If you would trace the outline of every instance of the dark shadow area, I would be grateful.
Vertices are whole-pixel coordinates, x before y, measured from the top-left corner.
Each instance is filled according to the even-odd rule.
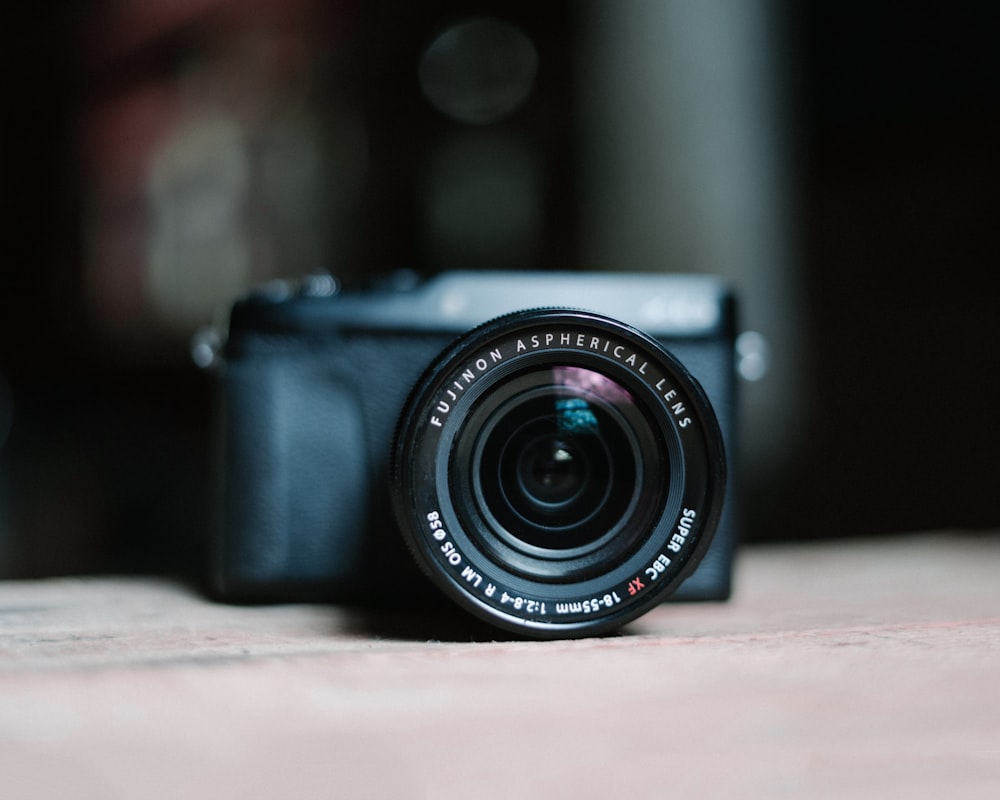
[[[807,289],[811,418],[790,496],[798,496],[796,536],[860,535],[934,528],[996,528],[1000,429],[990,421],[1000,399],[1000,378],[991,366],[1000,334],[997,311],[1000,306],[1000,247],[990,198],[1000,174],[1000,153],[994,144],[1000,131],[1000,56],[992,43],[997,11],[962,2],[946,7],[877,8],[859,3],[814,3],[800,16],[796,51],[802,173],[800,178],[802,263]]]
[[[361,608],[354,606],[347,608],[348,632],[367,637],[405,641],[459,643],[537,641],[531,637],[523,636],[494,627],[463,611],[453,604],[442,599],[438,602],[429,602],[412,607]]]

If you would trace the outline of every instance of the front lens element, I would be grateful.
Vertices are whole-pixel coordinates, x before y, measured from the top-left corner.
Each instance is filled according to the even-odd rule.
[[[611,401],[585,387],[610,382],[607,377],[591,370],[561,365],[526,371],[505,382],[473,412],[459,437],[452,466],[460,492],[470,490],[477,503],[464,505],[473,521],[489,537],[536,558],[562,559],[603,542],[620,531],[637,509],[645,473],[639,437],[653,437],[628,391],[616,385]],[[660,469],[666,460],[661,447],[653,455],[652,474],[661,489],[665,484]],[[464,444],[470,437],[476,440],[470,451]]]

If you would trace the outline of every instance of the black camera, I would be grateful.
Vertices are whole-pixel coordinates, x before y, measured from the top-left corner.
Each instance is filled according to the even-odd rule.
[[[266,286],[234,304],[220,371],[221,505],[212,576],[219,596],[234,601],[326,600],[371,605],[410,603],[435,585],[461,606],[498,626],[538,637],[584,636],[615,629],[666,598],[721,601],[729,595],[737,518],[725,458],[733,449],[735,393],[733,300],[727,290],[713,278],[662,274],[453,272],[424,280],[403,276],[360,291],[340,292],[328,276]]]

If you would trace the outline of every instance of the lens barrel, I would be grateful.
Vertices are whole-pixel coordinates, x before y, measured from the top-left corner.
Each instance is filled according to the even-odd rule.
[[[468,333],[434,360],[403,408],[392,452],[392,495],[403,537],[423,570],[450,597],[471,612],[500,627],[545,639],[592,635],[618,628],[658,603],[693,570],[709,546],[721,509],[725,485],[725,458],[719,426],[704,392],[683,366],[655,340],[614,319],[579,311],[539,310],[505,316]]]

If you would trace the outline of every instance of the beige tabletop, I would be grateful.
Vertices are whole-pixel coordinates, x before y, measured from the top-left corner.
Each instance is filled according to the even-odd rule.
[[[880,539],[746,547],[740,555],[735,598],[728,604],[663,605],[615,637],[555,642],[513,641],[456,613],[367,614],[317,605],[238,607],[213,604],[182,584],[159,579],[97,578],[0,583],[0,797],[5,798],[592,798],[1000,798],[1000,536],[939,533]]]

